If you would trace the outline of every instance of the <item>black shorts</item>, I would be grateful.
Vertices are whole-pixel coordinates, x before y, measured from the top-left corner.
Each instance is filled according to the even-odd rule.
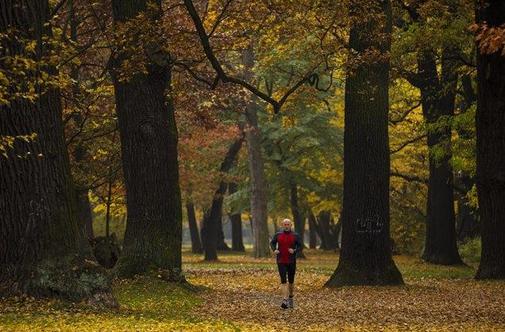
[[[296,269],[296,263],[287,263],[289,264],[283,263],[278,263],[278,269],[281,280],[281,283],[284,284],[288,281],[292,284],[294,281]],[[286,277],[287,274],[287,279]]]

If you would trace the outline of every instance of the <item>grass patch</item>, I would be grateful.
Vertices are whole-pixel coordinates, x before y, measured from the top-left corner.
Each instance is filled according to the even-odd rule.
[[[428,279],[446,280],[457,279],[471,279],[474,277],[475,271],[474,267],[465,265],[451,266],[436,265],[427,263],[418,258],[405,256],[399,256],[394,259],[404,278],[407,282]]]
[[[143,277],[132,280],[121,280],[114,283],[113,291],[120,305],[120,309],[116,311],[102,310],[93,310],[82,304],[72,304],[64,301],[54,300],[39,300],[31,298],[18,298],[0,299],[0,331],[28,331],[41,330],[54,331],[58,330],[69,331],[159,331],[182,330],[237,330],[234,326],[218,320],[212,321],[205,321],[192,314],[192,309],[202,302],[198,292],[186,286],[169,283],[153,277]]]

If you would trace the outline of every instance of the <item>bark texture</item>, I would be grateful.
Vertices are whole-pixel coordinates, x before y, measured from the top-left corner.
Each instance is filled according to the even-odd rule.
[[[477,131],[477,186],[479,205],[482,241],[482,248],[481,261],[476,275],[476,279],[505,279],[505,273],[505,136],[505,79],[505,57],[501,55],[501,50],[490,54],[484,54],[479,50],[477,57],[478,87],[478,102],[476,119]],[[480,1],[477,10],[477,23],[486,22],[490,28],[502,26],[505,22],[505,2],[496,0],[492,1]]]
[[[10,104],[0,104],[0,138],[36,134],[36,138],[29,142],[18,138],[14,140],[12,147],[7,147],[5,155],[0,155],[0,186],[0,293],[9,294],[21,292],[34,296],[60,297],[76,301],[87,300],[97,304],[116,305],[115,301],[110,292],[110,279],[92,257],[91,250],[78,223],[77,204],[71,178],[69,161],[64,139],[60,91],[44,81],[40,84],[35,85],[36,96],[34,101],[10,95]],[[47,1],[24,0],[20,1],[5,0],[0,3],[0,33],[7,33],[0,41],[0,61],[10,56],[24,57],[37,62],[37,69],[26,71],[25,83],[29,84],[46,73],[48,79],[55,79],[57,71],[43,59],[49,52],[49,45],[43,38],[51,38],[51,27],[48,22],[50,9]],[[36,41],[35,52],[25,49],[23,42]],[[19,88],[26,93],[23,87],[10,86],[8,92],[12,93],[14,89]],[[14,35],[9,35],[9,28]]]
[[[349,46],[352,50],[350,61],[353,65],[347,73],[345,91],[344,175],[344,191],[342,221],[342,245],[338,267],[325,285],[329,287],[337,287],[347,285],[394,285],[403,283],[402,277],[392,259],[390,244],[389,216],[389,180],[390,164],[388,130],[389,53],[390,49],[391,19],[391,1],[371,1],[355,0],[350,2],[350,12],[353,22],[350,32]],[[365,53],[372,51],[376,59],[362,58]],[[370,13],[364,18],[362,14],[365,9]]]
[[[181,265],[182,224],[177,151],[177,131],[174,113],[174,108],[170,95],[171,73],[167,55],[151,40],[138,40],[134,30],[128,29],[125,34],[129,35],[125,47],[115,53],[112,62],[112,70],[121,143],[122,163],[126,189],[128,214],[122,255],[118,262],[117,271],[120,276],[129,277],[146,272],[152,268],[164,270],[166,279],[177,281],[182,280]],[[160,2],[154,2],[158,8],[148,8],[148,1],[144,0],[112,0],[113,18],[116,27],[142,13],[146,14],[143,24],[147,28],[156,28],[161,10]],[[121,69],[121,64],[130,58],[132,48],[142,48],[145,53],[146,72],[124,73]],[[127,75],[125,80],[120,74]]]

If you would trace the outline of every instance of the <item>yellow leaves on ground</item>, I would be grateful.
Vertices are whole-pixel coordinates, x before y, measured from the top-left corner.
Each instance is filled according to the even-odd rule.
[[[278,275],[273,259],[254,259],[245,254],[228,253],[222,255],[219,262],[212,263],[202,262],[200,256],[184,253],[184,269],[190,283],[200,287],[204,291],[197,291],[167,283],[159,279],[146,277],[133,280],[115,282],[114,291],[121,306],[118,311],[96,311],[81,305],[72,305],[59,301],[27,299],[0,299],[0,331],[238,331],[274,331],[285,330],[308,331],[330,331],[334,330],[359,331],[505,331],[505,285],[503,281],[479,282],[472,279],[474,271],[471,267],[444,267],[425,264],[416,258],[402,256],[394,257],[403,274],[407,285],[402,287],[346,287],[338,289],[329,289],[322,287],[337,264],[338,255],[332,252],[322,252],[307,250],[307,259],[299,261],[296,285],[295,306],[293,310],[284,311],[279,308],[280,298]]]
[[[210,289],[204,293],[204,302],[198,306],[198,312],[208,319],[215,318],[233,322],[245,329],[260,330],[318,330],[322,331],[333,330],[367,331],[390,330],[465,330],[469,331],[505,329],[505,288],[503,282],[478,282],[471,279],[474,271],[467,267],[441,267],[425,264],[417,259],[406,257],[397,257],[397,263],[404,274],[407,286],[401,287],[349,287],[338,289],[323,288],[337,262],[335,253],[318,254],[309,250],[307,260],[299,261],[296,284],[295,309],[291,311],[282,311],[279,307],[281,299],[277,271],[271,261],[263,260],[256,264],[250,259],[243,259],[241,268],[236,268],[236,257],[224,256],[216,269],[202,263],[194,263],[188,273],[191,283],[206,285]]]

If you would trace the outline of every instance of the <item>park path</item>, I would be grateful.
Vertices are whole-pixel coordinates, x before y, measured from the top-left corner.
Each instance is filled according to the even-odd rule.
[[[505,331],[505,288],[501,282],[478,282],[471,280],[441,280],[427,279],[411,281],[407,280],[407,286],[399,287],[352,287],[335,290],[323,288],[324,283],[330,276],[313,269],[299,269],[297,276],[295,306],[294,310],[283,310],[279,308],[280,298],[277,272],[272,268],[250,268],[227,269],[200,268],[189,271],[188,276],[192,283],[208,287],[203,293],[204,302],[195,309],[195,315],[207,319],[218,319],[230,322],[248,330],[366,330],[371,331],[388,330]]]

